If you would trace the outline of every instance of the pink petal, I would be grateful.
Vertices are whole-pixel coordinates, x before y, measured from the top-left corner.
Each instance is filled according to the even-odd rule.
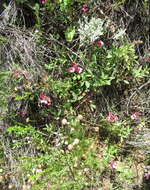
[[[49,0],[41,0],[39,1],[43,4],[47,2]]]
[[[75,71],[79,74],[83,72],[83,68],[79,67],[76,67]]]
[[[109,112],[108,116],[106,118],[107,121],[110,122],[115,122],[119,120],[119,117],[111,112]]]
[[[113,169],[116,169],[118,165],[118,163],[114,161],[110,163],[110,167]]]
[[[146,58],[143,59],[148,62],[150,61],[150,57]]]
[[[40,94],[39,98],[42,99],[46,98],[48,96],[45,94]]]
[[[48,95],[44,94],[40,94],[39,99],[40,97],[40,101],[39,104],[50,105],[52,105],[52,103],[51,99]]]
[[[96,46],[102,47],[104,44],[104,42],[100,40],[96,43],[98,45]]]
[[[138,119],[141,115],[141,113],[139,112],[135,112],[129,117],[133,120],[134,120]]]
[[[51,101],[47,101],[47,105],[49,106],[53,104],[52,103]]]
[[[20,113],[21,116],[24,117],[27,115],[27,111],[26,110],[22,110]]]
[[[45,104],[46,106],[47,102],[46,100],[42,100],[41,99],[40,104]]]
[[[147,180],[150,179],[150,172],[148,172],[145,176],[145,177]]]
[[[79,64],[75,62],[73,62],[72,65],[72,67],[76,67],[75,68],[79,66]]]
[[[83,12],[86,12],[90,9],[88,7],[84,7],[81,9]]]
[[[68,72],[73,73],[76,71],[75,67],[69,67],[68,70]]]

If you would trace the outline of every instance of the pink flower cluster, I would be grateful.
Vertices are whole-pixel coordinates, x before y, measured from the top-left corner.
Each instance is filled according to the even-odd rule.
[[[109,112],[107,117],[106,118],[107,121],[112,123],[118,121],[119,119],[118,115],[114,114],[111,112]],[[129,117],[133,120],[135,120],[139,119],[140,115],[141,117],[141,113],[139,112],[136,112],[132,113],[133,114]]]
[[[40,94],[39,99],[39,105],[45,105],[49,106],[53,104],[52,103],[51,99],[48,95],[44,94]]]
[[[73,73],[78,73],[79,74],[83,72],[83,68],[78,65],[80,64],[73,62],[71,67],[68,68],[68,72]]]
[[[137,120],[141,115],[141,113],[139,112],[135,112],[129,117],[133,120]]]
[[[118,121],[119,119],[119,117],[111,112],[110,111],[106,119],[107,121],[112,123]]]

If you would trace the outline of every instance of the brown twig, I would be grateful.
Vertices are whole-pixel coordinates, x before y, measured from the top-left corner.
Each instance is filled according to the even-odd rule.
[[[149,80],[138,88],[133,92],[129,98],[128,102],[127,103],[127,115],[129,115],[129,108],[131,101],[137,94],[137,92],[138,92],[144,87],[150,84],[150,78]]]

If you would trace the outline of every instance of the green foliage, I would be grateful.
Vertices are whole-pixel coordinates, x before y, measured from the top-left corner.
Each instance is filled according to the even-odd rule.
[[[36,17],[37,23],[36,25],[38,29],[39,27],[40,29],[41,24],[40,11],[40,7],[38,3],[36,3],[34,7]]]
[[[7,40],[4,36],[0,35],[0,45],[6,44],[7,42]]]
[[[5,108],[8,102],[8,98],[11,92],[11,89],[7,86],[9,79],[10,76],[10,72],[8,71],[2,71],[1,69],[0,76],[0,84],[1,82],[0,91],[0,99],[1,97],[0,106],[4,108]]]
[[[73,0],[59,0],[60,6],[60,10],[64,10],[63,11],[68,9],[74,2]]]
[[[7,157],[9,164],[15,163],[13,167],[9,165],[6,171],[6,177],[8,170],[13,171],[13,181],[17,180],[18,184],[22,188],[24,184],[29,185],[30,189],[35,190],[49,189],[58,190],[77,189],[75,190],[88,189],[104,189],[104,185],[105,179],[109,179],[110,183],[108,189],[124,189],[124,180],[133,185],[136,176],[133,168],[134,160],[130,158],[130,155],[124,154],[123,150],[126,149],[126,142],[129,138],[139,127],[142,122],[139,118],[132,120],[130,113],[140,109],[140,105],[135,101],[133,108],[128,113],[122,104],[126,104],[125,92],[131,93],[131,97],[127,97],[127,101],[131,101],[133,89],[138,86],[149,77],[149,68],[147,63],[141,64],[135,50],[136,42],[129,41],[127,37],[126,29],[120,28],[113,30],[109,19],[100,9],[97,5],[97,1],[78,1],[68,0],[37,2],[22,0],[16,2],[29,6],[36,16],[36,24],[31,31],[32,35],[31,42],[35,45],[16,51],[23,54],[24,65],[23,66],[19,56],[11,54],[11,48],[7,53],[7,57],[1,60],[0,84],[0,105],[3,109],[2,114],[0,119],[5,121],[7,125],[4,130],[2,127],[3,145],[0,144],[0,161],[4,165],[0,169],[0,174],[5,173],[4,158]],[[12,42],[7,34],[0,36],[0,43],[4,48]],[[107,119],[108,110],[113,110],[118,113],[116,121]],[[111,8],[117,8],[125,3],[125,1],[116,1]],[[9,69],[4,69],[5,59],[8,59]],[[112,167],[111,163],[116,161],[120,164],[116,167]],[[29,33],[23,32],[25,40],[28,37]],[[18,44],[24,45],[22,40],[17,40]],[[11,158],[4,149],[13,154]],[[35,48],[35,52],[31,51],[31,47]],[[26,58],[29,58],[29,63],[26,63]],[[130,162],[125,161],[126,156]],[[87,7],[87,11],[83,10]]]

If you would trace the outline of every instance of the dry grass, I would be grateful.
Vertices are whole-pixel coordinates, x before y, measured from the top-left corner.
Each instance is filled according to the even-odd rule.
[[[35,33],[15,27],[8,27],[4,29],[0,29],[0,33],[3,38],[4,36],[5,41],[6,41],[1,47],[1,57],[4,59],[2,60],[5,64],[5,67],[12,69],[14,65],[20,65],[21,67],[26,69],[31,67],[36,70],[39,70],[41,67],[39,63],[41,59],[39,59],[43,54],[43,53],[40,48],[36,45],[37,37]]]

